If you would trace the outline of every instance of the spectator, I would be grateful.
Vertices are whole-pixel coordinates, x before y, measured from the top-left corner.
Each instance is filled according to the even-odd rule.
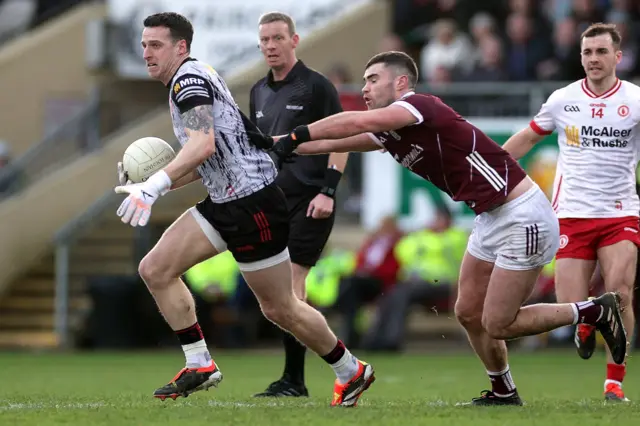
[[[422,44],[424,40],[421,35],[431,22],[436,19],[437,13],[436,4],[436,0],[395,0],[393,3],[393,22],[392,27],[393,33],[398,34],[404,41],[410,45],[415,45]]]
[[[607,22],[615,24],[622,38],[621,49],[623,54],[620,63],[617,65],[616,70],[618,77],[622,79],[629,79],[639,74],[640,68],[638,55],[639,53],[637,36],[631,32],[631,23],[629,15],[626,12],[615,10],[608,14]]]
[[[527,16],[531,21],[533,26],[534,36],[536,38],[547,38],[551,31],[551,27],[547,18],[541,11],[540,3],[538,1],[530,0],[509,0],[509,10],[510,14],[521,14]]]
[[[539,79],[547,80],[574,81],[584,77],[584,71],[581,65],[580,58],[580,43],[579,39],[580,35],[577,31],[577,25],[575,20],[571,16],[555,24],[554,33],[554,56],[540,63],[537,69]]]
[[[442,207],[439,211],[434,222],[430,228],[409,234],[398,242],[394,251],[400,265],[399,278],[400,282],[383,295],[378,304],[374,322],[368,331],[363,341],[364,348],[368,350],[400,350],[403,343],[407,316],[411,305],[418,304],[429,309],[434,308],[439,311],[448,311],[457,285],[458,272],[466,247],[468,234],[463,229],[452,226],[452,218],[448,208]]]
[[[442,65],[437,66],[428,80],[429,85],[432,87],[438,87],[445,86],[452,82],[454,73],[450,69]]]
[[[423,49],[420,56],[421,68],[421,72],[425,80],[430,81],[434,79],[438,80],[437,72],[442,74],[441,68],[451,71],[454,70],[465,73],[469,71],[473,65],[473,51],[472,46],[467,36],[458,31],[457,27],[454,21],[446,19],[442,19],[437,21],[434,25],[433,32],[433,36],[428,43]]]
[[[496,21],[494,17],[485,12],[479,12],[473,16],[469,23],[469,27],[473,40],[476,45],[480,45],[482,41],[488,38],[495,38],[498,34]]]
[[[515,81],[529,81],[536,80],[536,68],[539,63],[550,57],[552,53],[551,48],[547,40],[533,38],[533,31],[532,22],[530,18],[522,14],[516,13],[510,15],[507,20],[507,27],[508,45],[506,59],[506,69],[510,80]]]
[[[479,43],[479,60],[474,66],[473,70],[467,75],[462,77],[461,80],[472,81],[491,81],[498,82],[507,80],[508,76],[504,67],[504,59],[502,43],[498,37],[494,36],[488,36]]]
[[[379,226],[367,239],[357,253],[355,272],[341,280],[339,293],[337,301],[337,308],[343,316],[343,326],[340,335],[349,347],[357,347],[359,343],[359,337],[356,327],[357,314],[364,305],[375,300],[382,294],[387,293],[396,282],[399,265],[394,254],[394,249],[402,234],[397,225],[395,218],[386,216],[381,222]]]
[[[573,0],[571,14],[572,17],[577,21],[578,33],[582,33],[588,26],[595,22],[602,22],[605,18],[603,11],[598,8],[595,0]]]
[[[378,52],[395,51],[400,51],[405,52],[407,51],[406,46],[403,40],[398,35],[393,33],[389,33],[382,38],[378,44]]]

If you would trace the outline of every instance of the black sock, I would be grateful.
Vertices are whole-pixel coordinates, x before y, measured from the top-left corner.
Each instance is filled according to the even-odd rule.
[[[198,322],[197,322],[191,326],[184,329],[175,331],[176,334],[179,340],[181,345],[185,345],[192,344],[204,339],[202,331]]]
[[[285,366],[283,375],[290,381],[296,384],[304,384],[304,374],[306,351],[307,350],[306,346],[301,344],[294,336],[287,332],[284,332],[283,338],[283,342],[285,350]]]

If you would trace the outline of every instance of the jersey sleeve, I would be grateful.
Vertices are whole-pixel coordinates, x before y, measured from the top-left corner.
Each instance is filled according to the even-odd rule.
[[[550,135],[555,129],[555,119],[554,121],[555,109],[557,104],[557,100],[559,96],[558,91],[553,93],[541,107],[539,111],[536,115],[530,122],[530,126],[533,131],[540,135]]]
[[[417,121],[415,125],[425,122],[429,123],[433,118],[434,114],[433,110],[434,106],[435,98],[424,96],[412,95],[396,101],[392,105],[397,105],[406,109],[415,117]]]
[[[341,112],[343,111],[338,92],[333,84],[327,78],[320,78],[318,82],[316,83],[313,91],[314,103],[314,121],[316,121]]]
[[[181,115],[195,107],[203,105],[213,105],[213,86],[205,77],[195,74],[184,74],[176,79],[173,84],[171,91],[171,96],[174,103],[179,110]]]

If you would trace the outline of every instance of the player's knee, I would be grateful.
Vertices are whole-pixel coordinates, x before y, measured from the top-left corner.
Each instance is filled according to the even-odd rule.
[[[474,303],[470,303],[462,299],[458,299],[455,305],[454,310],[456,317],[459,322],[465,329],[470,330],[481,327],[482,313],[482,308],[478,306]]]
[[[168,277],[169,268],[158,261],[152,253],[148,254],[143,258],[138,267],[138,271],[140,276],[148,287],[151,289],[160,288],[167,285],[170,281],[170,277]]]
[[[488,335],[492,338],[498,340],[502,340],[507,339],[511,337],[508,331],[508,327],[512,321],[508,321],[498,316],[489,313],[485,313],[482,317],[481,322],[483,328]]]
[[[265,318],[286,330],[290,330],[293,324],[297,319],[293,303],[278,303],[271,301],[267,302],[262,302],[260,307]]]
[[[628,308],[632,310],[633,308],[633,289],[626,285],[621,285],[610,289],[610,291],[614,291],[619,293],[621,300],[620,305],[623,310],[625,310]]]

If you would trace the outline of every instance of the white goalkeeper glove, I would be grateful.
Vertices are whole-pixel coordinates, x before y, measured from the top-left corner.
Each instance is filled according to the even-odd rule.
[[[120,185],[123,185],[132,184],[132,180],[129,180],[127,172],[124,170],[123,163],[118,161],[117,166],[118,180]]]
[[[153,203],[161,196],[166,194],[170,189],[172,183],[168,175],[162,170],[149,177],[147,181],[142,183],[121,185],[115,188],[115,193],[129,193],[128,197],[123,201],[117,211],[117,215],[121,218],[122,222],[127,223],[134,227],[139,226],[145,226],[149,220]]]

